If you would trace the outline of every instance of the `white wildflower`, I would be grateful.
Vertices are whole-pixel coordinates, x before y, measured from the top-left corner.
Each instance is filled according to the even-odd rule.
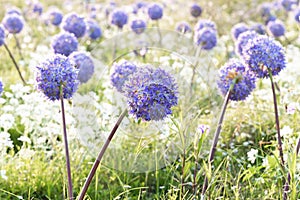
[[[252,149],[248,152],[247,153],[248,159],[247,160],[251,162],[253,164],[254,163],[256,159],[258,154],[258,150],[256,149],[254,149],[250,148]]]

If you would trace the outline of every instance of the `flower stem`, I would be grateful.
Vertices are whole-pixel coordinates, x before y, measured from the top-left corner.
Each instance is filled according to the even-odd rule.
[[[199,62],[198,64],[199,60],[199,57],[201,53],[201,47],[197,47],[195,54],[195,63],[193,65],[193,71],[191,81],[191,90],[193,89],[195,76],[196,72],[196,67],[197,69]]]
[[[157,29],[159,37],[159,45],[162,45],[162,36],[159,25],[159,20],[156,20]]]
[[[110,133],[110,134],[102,148],[98,155],[97,159],[96,159],[90,172],[85,182],[82,190],[81,191],[79,198],[79,200],[83,200],[89,186],[93,177],[94,176],[102,158],[108,146],[117,130],[123,119],[127,113],[127,109],[125,109],[120,115],[118,120]]]
[[[70,163],[70,159],[68,145],[67,135],[66,126],[65,114],[64,105],[63,94],[63,90],[61,86],[60,90],[60,94],[61,106],[62,112],[63,130],[64,142],[66,158],[67,175],[68,177],[68,189],[69,199],[72,200],[74,199],[73,194],[72,185],[71,170]]]
[[[213,161],[216,150],[217,145],[219,136],[221,131],[223,121],[226,109],[231,95],[232,89],[233,89],[235,84],[237,80],[236,78],[235,78],[230,86],[230,87],[225,97],[224,102],[222,106],[221,113],[218,122],[217,128],[214,135],[213,143],[210,150],[209,159],[209,164],[211,165]],[[202,197],[204,197],[206,191],[208,186],[208,180],[207,176],[205,176],[204,185],[203,183],[202,192]]]
[[[16,34],[13,34],[14,40],[15,38],[17,49],[18,47],[19,54],[22,60],[24,60],[24,58],[22,54],[21,47],[20,43],[17,37],[16,38]]]
[[[23,83],[25,85],[26,85],[26,81],[24,79],[22,75],[19,67],[14,57],[6,44],[5,43],[3,44],[10,57],[14,64]]]
[[[275,117],[276,126],[277,134],[278,146],[279,154],[281,161],[282,168],[284,165],[284,160],[283,156],[282,143],[281,139],[280,130],[279,118],[278,114],[277,101],[275,89],[275,85],[273,80],[272,71],[269,69],[268,68],[269,74],[269,75],[271,83],[272,90],[273,96],[274,107]]]

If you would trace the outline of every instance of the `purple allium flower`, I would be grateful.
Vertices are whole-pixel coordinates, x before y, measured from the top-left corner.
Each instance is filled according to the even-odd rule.
[[[249,27],[244,23],[239,23],[235,25],[234,25],[231,30],[231,33],[234,40],[237,40],[238,36],[242,33],[249,30]]]
[[[190,11],[191,15],[196,18],[199,17],[202,13],[202,8],[197,4],[195,3],[191,6]]]
[[[16,14],[21,16],[21,12],[22,13],[20,9],[16,7],[14,7],[9,9],[8,9],[6,13],[6,15],[11,14]]]
[[[112,12],[111,17],[111,23],[115,25],[119,28],[122,29],[125,24],[127,24],[128,20],[128,15],[123,11],[119,9],[116,9]]]
[[[236,54],[242,56],[243,50],[244,46],[245,47],[249,40],[251,40],[258,36],[258,34],[254,31],[248,31],[241,33],[235,43],[235,50]]]
[[[102,31],[100,27],[97,23],[98,22],[96,22],[92,20],[88,20],[87,23],[87,32],[90,38],[94,40],[95,40],[101,37],[102,35]]]
[[[93,61],[89,55],[88,55],[84,52],[74,52],[69,55],[69,59],[71,59],[76,64],[75,67],[75,68],[79,69],[78,75],[78,79],[80,82],[81,83],[86,83],[92,76],[94,72],[94,65]]]
[[[167,72],[162,69],[158,68],[154,68],[149,65],[142,67],[138,67],[136,72],[131,75],[124,85],[125,97],[126,95],[129,108],[129,113],[133,115],[138,119],[141,119],[147,121],[153,120],[157,121],[162,120],[169,115],[172,114],[172,107],[178,104],[178,89],[174,78]]]
[[[111,80],[112,84],[118,91],[122,93],[124,92],[123,89],[124,84],[128,79],[128,77],[136,71],[137,67],[135,64],[125,60],[117,63],[114,63],[113,67],[114,71],[111,75]]]
[[[192,31],[190,26],[187,22],[183,21],[176,24],[176,31],[183,33],[190,32]]]
[[[54,101],[60,99],[60,89],[62,89],[64,99],[68,99],[72,97],[72,95],[76,92],[79,82],[77,79],[78,71],[74,66],[74,63],[71,62],[70,59],[62,55],[57,54],[50,58],[45,62],[36,67],[38,71],[36,77],[37,84],[37,88],[45,94],[50,100]]]
[[[300,23],[300,8],[299,8],[295,11],[294,18],[298,23]]]
[[[146,2],[140,1],[142,2],[137,2],[136,5],[138,9],[140,9],[147,6],[147,2]]]
[[[3,25],[1,23],[0,26],[0,46],[2,46],[5,42],[5,29]]]
[[[272,38],[264,35],[259,35],[253,39],[249,42],[247,44],[243,49],[243,53],[242,54],[246,64],[248,65],[250,70],[254,72],[258,78],[262,78],[269,77],[268,69],[272,71],[272,75],[277,75],[280,71],[286,67],[286,61],[285,54],[284,50],[282,46],[279,42]]]
[[[247,68],[243,62],[235,58],[231,58],[225,65],[220,68],[219,75],[220,75],[219,79],[217,83],[220,90],[223,95],[225,96],[230,88],[230,87],[234,80],[236,80],[236,82],[231,92],[231,94],[229,98],[234,101],[236,101],[245,100],[253,90],[255,87],[256,78],[254,74]]]
[[[76,13],[68,13],[63,19],[62,26],[65,31],[72,33],[78,38],[84,36],[86,29],[86,24],[83,17],[78,16]]]
[[[3,91],[3,83],[1,81],[0,79],[0,96]]]
[[[260,14],[265,23],[266,24],[271,21],[272,21],[276,20],[276,16],[274,15],[272,11],[273,5],[270,3],[265,3],[261,4],[261,5],[259,9]]]
[[[153,3],[149,5],[148,10],[148,15],[150,19],[154,20],[158,20],[162,18],[163,14],[163,8],[160,4],[156,3]]]
[[[201,19],[199,20],[198,21],[196,25],[195,24],[194,30],[195,32],[200,30],[206,27],[208,27],[214,30],[218,29],[216,27],[216,26],[215,22],[214,22],[210,20],[205,19]]]
[[[195,33],[194,37],[194,41],[198,46],[200,45],[202,49],[209,50],[216,46],[217,42],[217,32],[211,28],[204,28],[196,32]]]
[[[51,11],[50,11],[48,15],[49,19],[49,20],[51,23],[52,24],[56,26],[60,25],[62,21],[63,17],[62,13],[58,10],[53,10]]]
[[[252,25],[250,29],[251,30],[255,31],[257,33],[262,35],[266,33],[264,25],[259,23],[255,23],[257,24]]]
[[[275,37],[279,37],[284,35],[285,33],[285,29],[284,24],[279,20],[275,20],[277,21],[270,21],[267,25],[268,31]]]
[[[287,11],[291,11],[292,10],[294,5],[296,6],[297,5],[297,1],[291,0],[281,0],[280,2],[282,7]]]
[[[37,2],[33,5],[33,12],[39,14],[37,15],[41,15],[43,11],[43,7],[41,3]]]
[[[8,32],[13,34],[20,33],[22,30],[24,26],[24,22],[22,17],[20,15],[16,14],[8,14],[3,18],[2,22],[5,28]]]
[[[136,34],[140,34],[144,32],[146,28],[146,26],[147,26],[145,21],[141,19],[136,19],[138,20],[133,20],[131,23],[131,28]]]
[[[78,47],[78,43],[77,39],[74,35],[74,34],[67,32],[62,32],[62,33],[55,35],[51,44],[53,49],[56,54],[61,54],[67,56],[69,56],[72,52],[76,51]]]

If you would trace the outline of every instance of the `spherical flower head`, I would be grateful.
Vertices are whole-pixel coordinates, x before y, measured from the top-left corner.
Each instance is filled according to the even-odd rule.
[[[76,91],[79,83],[77,79],[78,71],[74,66],[74,63],[70,61],[70,59],[62,55],[56,54],[54,56],[38,66],[37,67],[38,71],[36,77],[37,84],[37,88],[44,93],[47,98],[53,101],[60,99],[60,93],[62,90],[63,99],[67,99],[71,98]]]
[[[214,30],[210,28],[203,28],[195,33],[194,37],[194,41],[198,46],[200,45],[202,49],[209,50],[210,50],[216,46],[217,42],[217,32]]]
[[[234,40],[237,40],[238,36],[242,33],[249,30],[248,26],[244,23],[239,23],[235,25],[234,25],[231,30],[231,33]]]
[[[43,7],[41,3],[37,2],[33,5],[33,12],[39,14],[37,15],[41,15],[43,11]]]
[[[254,74],[247,68],[243,62],[237,59],[233,58],[232,57],[225,65],[220,68],[219,74],[220,76],[218,81],[217,84],[220,90],[224,97],[226,95],[235,80],[235,84],[231,92],[229,99],[235,101],[245,100],[253,90],[255,87],[256,78]]]
[[[295,11],[294,18],[296,21],[296,22],[300,23],[300,8],[299,8]]]
[[[1,23],[0,26],[0,46],[2,46],[5,42],[5,29],[3,25]]]
[[[265,23],[266,24],[271,21],[272,21],[276,20],[276,16],[274,15],[272,11],[273,5],[270,3],[265,3],[261,4],[261,5],[259,9],[260,14]]]
[[[190,32],[192,31],[190,26],[187,22],[183,21],[176,24],[176,31],[180,32],[181,33],[185,33]]]
[[[236,42],[235,43],[235,51],[237,55],[242,56],[243,50],[244,46],[245,47],[249,40],[251,40],[258,36],[258,34],[254,31],[248,31],[241,33],[238,38]]]
[[[134,73],[136,72],[137,66],[133,63],[125,60],[117,63],[114,63],[113,68],[114,70],[112,74],[111,75],[111,82],[114,87],[120,92],[122,93],[124,92],[123,89],[124,84],[128,79],[128,77]]]
[[[292,10],[294,5],[296,6],[297,5],[297,1],[291,0],[281,0],[280,2],[282,7],[287,11],[291,11]]]
[[[210,20],[205,19],[202,19],[198,20],[198,21],[196,25],[195,24],[194,30],[195,32],[207,27],[213,29],[213,30],[217,30],[215,22],[214,22]]]
[[[154,20],[158,20],[162,18],[163,14],[163,8],[160,4],[156,3],[153,3],[149,5],[148,10],[148,15],[150,19]]]
[[[86,83],[92,76],[94,72],[94,65],[93,61],[89,55],[87,53],[83,52],[74,52],[69,55],[69,59],[71,59],[75,64],[75,68],[79,69],[78,75],[78,79],[80,82],[81,83]]]
[[[277,20],[275,21],[271,21],[267,24],[267,28],[270,33],[275,37],[279,37],[284,35],[285,33],[285,29],[284,25],[281,21]]]
[[[1,80],[0,81],[0,95],[1,97],[1,93],[3,92],[3,84]]]
[[[255,31],[257,33],[262,35],[266,33],[264,25],[259,23],[255,23],[257,24],[252,25],[250,29],[251,30]]]
[[[129,106],[128,112],[137,118],[146,121],[152,120],[157,121],[162,120],[172,113],[172,107],[178,104],[178,89],[174,79],[169,73],[162,69],[158,68],[156,69],[149,65],[144,67],[138,67],[137,71],[131,75],[124,85],[125,96],[127,97],[128,106]]]
[[[65,31],[72,33],[78,38],[83,37],[85,33],[86,29],[86,24],[83,17],[78,16],[76,13],[68,13],[63,19],[62,26]]]
[[[22,17],[20,15],[13,13],[15,14],[8,14],[3,18],[2,22],[5,28],[8,32],[13,34],[20,33],[22,30],[24,26],[24,22]]]
[[[255,73],[258,78],[264,78],[269,77],[269,69],[273,76],[278,74],[280,71],[286,67],[286,61],[285,54],[284,50],[282,46],[279,42],[272,38],[264,35],[259,35],[253,39],[249,42],[247,44],[243,49],[242,54],[245,62],[249,67],[249,69]]]
[[[127,24],[128,20],[128,15],[124,11],[117,9],[116,9],[112,12],[111,17],[111,23],[115,25],[119,28],[122,29],[125,24]]]
[[[51,45],[54,50],[55,53],[57,54],[61,54],[67,56],[69,56],[72,52],[76,51],[78,47],[78,43],[77,39],[74,35],[74,34],[66,32],[62,32],[62,33],[55,35]]]
[[[100,27],[97,23],[98,22],[96,22],[92,20],[88,20],[87,23],[87,32],[89,36],[92,40],[97,40],[95,39],[101,38],[102,34],[102,31]]]
[[[141,19],[136,19],[138,20],[133,20],[131,23],[131,28],[136,34],[140,34],[144,32],[146,28],[146,26],[147,26],[145,21]]]
[[[195,3],[191,6],[190,11],[191,15],[196,18],[199,17],[202,13],[202,8],[197,4]]]
[[[59,26],[61,24],[63,17],[62,13],[61,12],[57,10],[52,10],[54,11],[50,11],[48,15],[50,23],[56,26]]]

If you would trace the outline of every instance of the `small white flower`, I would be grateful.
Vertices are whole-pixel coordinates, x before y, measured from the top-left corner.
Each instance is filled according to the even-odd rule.
[[[263,157],[263,161],[262,166],[268,168],[269,168],[269,166],[268,157],[265,157],[264,159]]]
[[[22,136],[18,138],[19,141],[26,142],[30,144],[31,142],[30,138],[29,138],[26,136]]]
[[[3,180],[8,180],[8,177],[6,175],[6,170],[0,170],[0,174],[1,178],[5,179]]]
[[[251,162],[253,164],[255,161],[258,154],[258,150],[256,149],[254,149],[250,148],[252,149],[248,152],[247,153],[248,159],[247,160]]]
[[[291,126],[284,126],[280,131],[283,137],[289,137],[292,133],[293,135],[293,129],[289,127]]]

